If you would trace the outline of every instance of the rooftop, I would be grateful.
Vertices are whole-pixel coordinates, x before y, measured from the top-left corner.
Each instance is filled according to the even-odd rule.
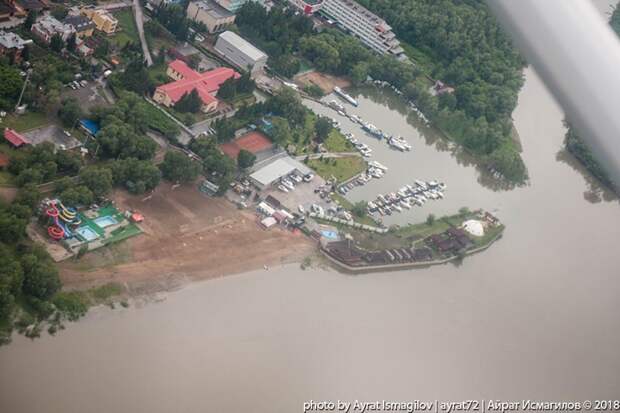
[[[51,33],[58,32],[68,32],[73,30],[72,26],[65,24],[59,21],[50,15],[45,15],[39,19],[35,25],[41,29]]]
[[[295,160],[290,157],[286,156],[275,161],[259,169],[249,176],[260,184],[264,186],[270,185],[277,180],[291,173],[296,170],[305,175],[311,172],[311,170],[303,164]]]
[[[245,54],[247,56],[256,61],[262,58],[266,57],[265,53],[255,47],[250,43],[235,33],[230,31],[226,31],[221,33],[218,38],[222,38]]]
[[[234,13],[231,12],[215,2],[211,0],[201,0],[192,2],[190,2],[200,9],[204,11],[213,17],[217,19],[223,19],[228,18],[234,16]]]
[[[70,25],[74,27],[76,31],[81,31],[96,27],[95,26],[94,23],[86,17],[81,15],[68,15],[63,21],[64,24]]]
[[[200,73],[190,68],[185,62],[177,59],[169,64],[169,67],[181,75],[182,79],[160,86],[157,89],[167,94],[174,103],[181,99],[184,94],[189,93],[193,90],[196,89],[202,101],[207,104],[217,100],[213,95],[226,80],[232,77],[236,79],[240,77],[238,73],[232,69],[223,67]]]
[[[4,132],[4,136],[6,140],[10,142],[13,146],[18,147],[30,143],[30,141],[25,137],[14,130],[10,128],[5,128]]]
[[[31,43],[31,40],[25,40],[15,33],[11,32],[6,32],[0,29],[0,45],[7,49],[12,49],[14,48],[19,49],[23,49],[24,45]]]

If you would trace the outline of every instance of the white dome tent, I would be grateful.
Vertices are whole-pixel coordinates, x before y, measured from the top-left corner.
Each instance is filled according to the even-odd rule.
[[[483,225],[480,221],[476,220],[468,220],[463,223],[463,228],[469,233],[474,236],[480,237],[484,235],[484,227]]]

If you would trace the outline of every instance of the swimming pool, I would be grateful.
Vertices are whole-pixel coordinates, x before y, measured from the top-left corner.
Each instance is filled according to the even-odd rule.
[[[89,242],[98,238],[99,236],[97,233],[90,228],[86,226],[83,226],[78,228],[75,232],[78,234],[87,241]]]
[[[94,219],[94,223],[97,224],[99,227],[104,228],[113,225],[117,224],[118,222],[114,217],[110,216],[105,216]]]
[[[336,240],[338,239],[338,234],[334,231],[323,230],[321,233],[322,236],[329,239]]]

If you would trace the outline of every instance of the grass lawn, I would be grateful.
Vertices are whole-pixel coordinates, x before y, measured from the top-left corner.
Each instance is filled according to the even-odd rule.
[[[402,227],[395,231],[394,235],[402,239],[415,239],[413,240],[423,239],[433,234],[444,232],[446,230],[451,227],[448,221],[440,218],[437,218],[432,225],[428,225],[427,223],[411,224],[407,226]]]
[[[118,47],[122,47],[128,42],[139,42],[139,38],[132,10],[130,9],[126,9],[113,14],[118,20],[119,26],[122,30],[116,33],[110,40]]]
[[[330,179],[332,176],[336,178],[337,182],[342,182],[360,173],[366,169],[366,163],[361,157],[355,156],[349,156],[351,157],[317,159],[309,160],[307,165],[316,171],[319,175],[325,179]]]
[[[172,80],[168,76],[166,73],[168,65],[165,63],[161,63],[152,66],[148,69],[149,77],[155,84],[157,86],[164,84]]]
[[[348,141],[345,138],[337,129],[333,129],[330,133],[327,138],[324,142],[324,147],[330,152],[350,152],[354,151],[353,145]]]
[[[354,221],[363,224],[376,227],[377,223],[374,220],[367,216],[361,217],[361,218],[352,213],[353,204],[348,200],[344,197],[337,193],[332,193],[331,195],[332,199],[338,203],[341,206],[350,212],[353,217]]]
[[[14,175],[6,171],[0,171],[0,186],[12,186],[14,183]]]
[[[142,234],[142,230],[134,224],[132,223],[124,227],[120,228],[113,231],[110,236],[105,240],[105,244],[107,245],[121,241],[136,235]]]
[[[23,115],[19,115],[11,114],[5,117],[0,124],[0,128],[4,127],[8,127],[14,129],[19,132],[23,132],[43,126],[50,123],[46,115],[42,113],[29,111]]]

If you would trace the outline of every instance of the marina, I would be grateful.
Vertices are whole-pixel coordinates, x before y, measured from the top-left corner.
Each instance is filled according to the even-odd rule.
[[[380,194],[374,199],[367,202],[367,210],[369,214],[375,217],[378,215],[382,216],[391,215],[395,212],[403,212],[403,208],[408,210],[415,206],[423,206],[427,201],[445,199],[444,191],[448,188],[446,184],[433,181],[426,182],[416,179],[413,185],[404,185],[397,191],[384,194]]]

